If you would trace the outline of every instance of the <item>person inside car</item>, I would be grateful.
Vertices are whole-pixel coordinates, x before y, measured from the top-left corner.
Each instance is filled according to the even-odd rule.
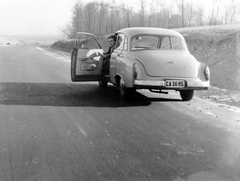
[[[101,54],[102,53],[98,53],[102,58],[103,56],[103,76],[104,74],[107,78],[109,76],[109,72],[110,60],[111,55],[114,49],[117,37],[114,35],[110,35],[108,38],[108,42],[109,46],[108,51],[105,52]]]

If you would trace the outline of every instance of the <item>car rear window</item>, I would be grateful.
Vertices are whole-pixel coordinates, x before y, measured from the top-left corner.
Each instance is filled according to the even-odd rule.
[[[158,44],[158,40],[159,41],[157,36],[149,36],[146,35],[142,36],[135,36],[132,40],[131,49],[133,50],[150,49],[157,49]]]
[[[131,49],[132,51],[139,50],[159,49],[162,50],[187,50],[187,47],[184,40],[178,37],[170,36],[165,36],[147,35],[139,35],[134,37],[133,36],[131,43]]]
[[[173,50],[174,49],[182,50],[183,49],[181,41],[181,39],[177,37],[171,37],[172,43]]]
[[[162,37],[162,39],[160,41],[160,49],[164,49],[167,50],[171,49],[171,42],[170,37]]]

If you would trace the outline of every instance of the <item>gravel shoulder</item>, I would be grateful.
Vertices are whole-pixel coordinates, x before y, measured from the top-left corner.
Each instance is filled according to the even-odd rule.
[[[240,107],[240,93],[237,91],[225,89],[223,89],[216,87],[211,87],[206,91],[196,91],[195,97],[196,96],[204,100],[208,100],[216,103],[225,104],[227,105]]]

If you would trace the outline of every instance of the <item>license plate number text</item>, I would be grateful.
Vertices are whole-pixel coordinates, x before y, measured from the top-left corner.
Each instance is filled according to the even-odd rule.
[[[168,87],[179,88],[180,86],[180,88],[185,86],[185,81],[183,80],[166,80],[165,82],[165,86]]]

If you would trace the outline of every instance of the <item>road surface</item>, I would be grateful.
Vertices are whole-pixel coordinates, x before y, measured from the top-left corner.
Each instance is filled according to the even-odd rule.
[[[96,83],[71,83],[70,78],[70,66],[69,59],[45,51],[34,46],[18,45],[0,47],[0,175],[0,181],[108,181],[140,181],[144,180],[165,181],[240,181],[240,136],[239,109],[212,103],[195,98],[190,102],[181,102],[179,96],[174,93],[169,95],[153,95],[145,91],[137,92],[130,100],[122,102],[118,94],[118,90],[111,85],[106,89],[100,89]]]

